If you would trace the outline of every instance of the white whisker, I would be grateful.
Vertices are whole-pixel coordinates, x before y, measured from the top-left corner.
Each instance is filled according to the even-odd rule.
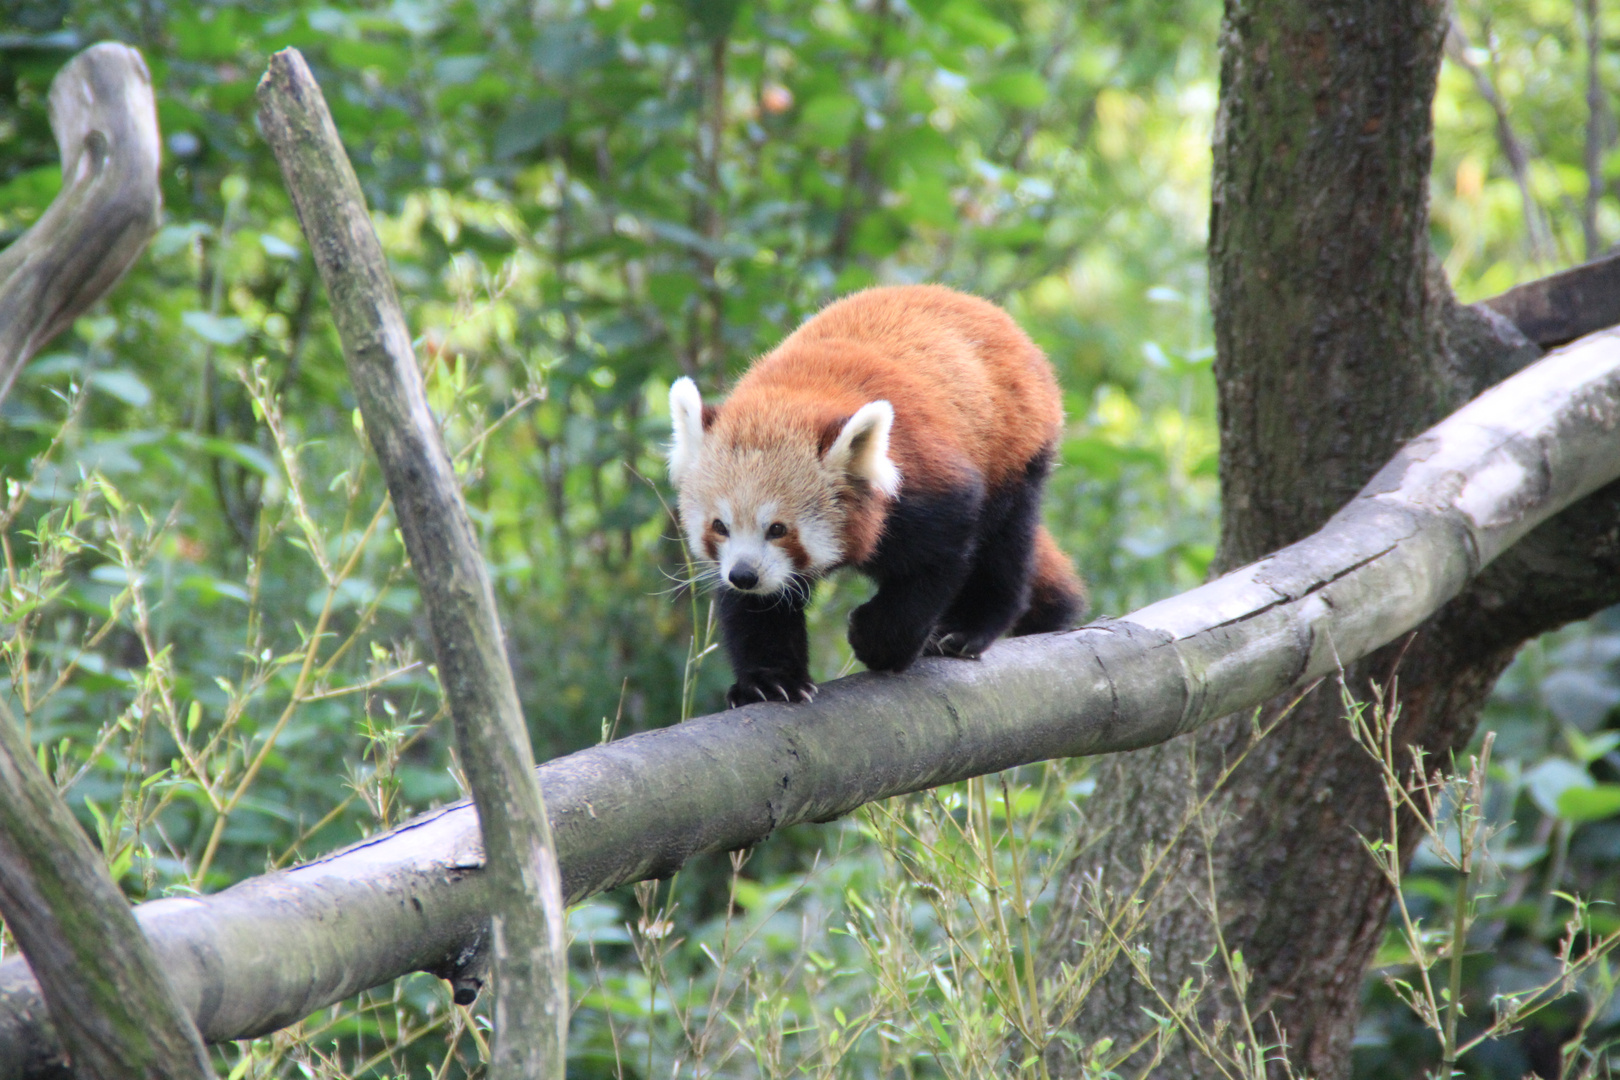
[[[721,584],[718,566],[694,564],[690,576],[660,568],[661,574],[672,583],[669,588],[658,590],[654,595],[669,596],[679,595],[683,590],[709,591]]]

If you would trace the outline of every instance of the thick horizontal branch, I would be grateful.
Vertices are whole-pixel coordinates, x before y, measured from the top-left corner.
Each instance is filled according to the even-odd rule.
[[[150,77],[139,52],[118,43],[101,43],[81,52],[56,75],[49,95],[50,118],[62,159],[63,188],[38,221],[0,254],[0,401],[5,398],[22,366],[41,347],[110,290],[143,249],[158,225],[162,205],[158,182],[159,136]]]
[[[637,879],[669,874],[693,854],[749,846],[784,825],[835,818],[871,801],[1049,758],[1122,751],[1158,743],[1327,673],[1416,627],[1525,532],[1620,475],[1620,331],[1585,339],[1521,372],[1413,441],[1317,534],[1221,579],[1128,616],[1073,632],[1001,642],[978,662],[928,659],[902,675],[859,675],[828,685],[811,705],[757,705],[582,751],[539,769],[570,902]],[[345,996],[417,969],[453,976],[477,967],[488,888],[471,808],[457,805],[311,864],[245,882],[213,897],[152,901],[136,911],[207,1039],[240,1038],[278,1028]],[[0,967],[0,1080],[40,1075],[55,1051],[27,969],[13,961]]]

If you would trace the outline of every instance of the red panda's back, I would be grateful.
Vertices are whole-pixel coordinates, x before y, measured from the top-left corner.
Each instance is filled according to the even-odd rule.
[[[806,322],[745,374],[728,401],[730,409],[740,404],[778,432],[805,424],[811,432],[875,399],[889,399],[897,414],[890,448],[903,477],[926,488],[950,481],[963,465],[972,465],[993,489],[1022,470],[1033,457],[1056,440],[1062,423],[1061,396],[1048,361],[1010,317],[993,304],[938,285],[877,287],[840,299]]]

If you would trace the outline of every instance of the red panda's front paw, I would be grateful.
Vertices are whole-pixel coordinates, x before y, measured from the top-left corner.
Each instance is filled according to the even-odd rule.
[[[804,703],[813,700],[818,688],[807,674],[789,674],[778,672],[761,672],[738,674],[738,680],[728,690],[727,697],[728,707],[733,708],[764,702]]]
[[[849,622],[848,640],[855,655],[869,670],[899,672],[909,667],[921,654],[926,638],[925,634],[907,633],[904,627],[896,627],[890,613],[876,607],[870,601],[853,610]]]

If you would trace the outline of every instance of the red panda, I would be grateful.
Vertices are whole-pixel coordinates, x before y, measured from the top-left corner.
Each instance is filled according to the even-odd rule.
[[[720,632],[737,680],[727,695],[731,707],[759,700],[808,701],[813,695],[804,612],[817,581],[835,568],[852,566],[876,581],[876,594],[852,613],[848,633],[855,656],[873,671],[902,671],[923,654],[975,658],[998,637],[1068,629],[1085,609],[1085,588],[1039,519],[1040,497],[1063,423],[1060,392],[1048,360],[1004,311],[986,301],[934,285],[870,288],[830,304],[752,365],[720,406],[705,406],[691,378],[678,379],[669,393],[674,435],[668,462],[688,543],[719,578]]]

